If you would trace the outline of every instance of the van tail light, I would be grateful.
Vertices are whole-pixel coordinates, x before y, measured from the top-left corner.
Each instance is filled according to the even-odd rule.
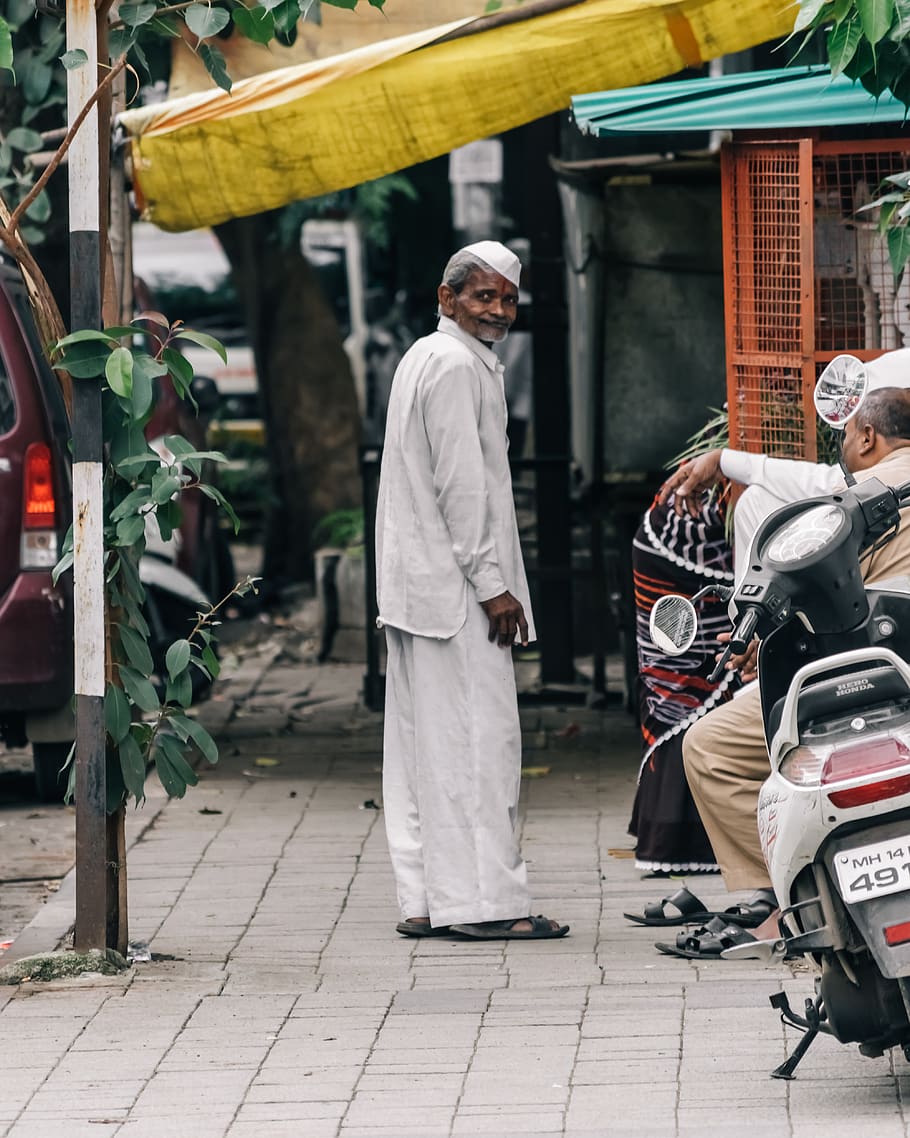
[[[835,749],[828,756],[822,772],[821,782],[823,786],[863,778],[868,780],[860,784],[827,791],[827,795],[832,804],[840,808],[856,807],[910,793],[910,748],[899,739],[889,737]]]
[[[23,474],[23,515],[20,551],[20,564],[22,569],[42,569],[51,568],[57,563],[57,513],[54,493],[52,460],[50,448],[44,443],[33,443],[26,449]]]

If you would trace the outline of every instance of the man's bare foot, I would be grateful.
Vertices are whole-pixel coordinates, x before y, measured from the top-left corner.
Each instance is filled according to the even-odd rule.
[[[777,909],[772,913],[761,924],[750,931],[752,936],[757,940],[777,940],[781,936],[778,924],[781,910]]]

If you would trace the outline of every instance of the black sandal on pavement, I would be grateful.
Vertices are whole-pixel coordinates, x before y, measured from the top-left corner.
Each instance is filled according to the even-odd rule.
[[[738,924],[724,923],[723,918],[717,918],[704,927],[693,931],[678,934],[675,944],[657,943],[654,947],[663,954],[698,960],[720,960],[724,950],[736,946],[756,942],[756,938]]]
[[[471,939],[550,939],[565,936],[569,930],[569,925],[561,925],[541,915],[511,920],[451,925],[451,931]],[[526,919],[533,926],[528,930],[516,930],[513,926]]]
[[[418,919],[408,919],[396,924],[396,931],[405,936],[412,937],[427,937],[451,935],[451,926],[433,926]]]
[[[624,917],[638,924],[651,927],[662,927],[696,923],[719,917],[730,923],[746,928],[758,927],[779,908],[774,893],[769,889],[758,890],[747,901],[733,905],[722,911],[708,910],[698,898],[683,885],[676,893],[657,902],[646,905],[643,914],[623,913]],[[666,908],[671,905],[677,910],[676,914],[667,914]]]

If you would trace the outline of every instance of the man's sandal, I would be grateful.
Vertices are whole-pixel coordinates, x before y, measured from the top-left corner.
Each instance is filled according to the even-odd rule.
[[[427,937],[451,935],[451,926],[432,926],[428,923],[424,923],[409,919],[398,923],[395,930],[406,937]]]
[[[507,939],[550,939],[565,936],[569,930],[569,925],[558,925],[553,921],[540,915],[512,920],[452,925],[451,931],[459,935],[478,940]],[[513,926],[526,919],[532,925],[530,930],[516,930]]]
[[[678,934],[675,944],[657,943],[655,947],[660,953],[696,960],[720,960],[724,950],[736,946],[756,942],[757,938],[737,924],[725,923],[722,918],[716,918],[703,928]]]
[[[646,905],[642,914],[623,913],[625,918],[643,926],[662,927],[696,923],[718,917],[723,918],[726,922],[749,928],[757,927],[777,909],[777,902],[772,890],[758,890],[749,900],[729,907],[722,911],[710,910],[683,885],[676,893],[659,901]],[[675,913],[666,911],[671,905]]]

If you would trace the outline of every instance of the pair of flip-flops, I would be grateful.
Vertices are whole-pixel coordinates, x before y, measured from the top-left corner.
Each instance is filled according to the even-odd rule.
[[[624,918],[641,925],[651,927],[664,927],[707,922],[719,917],[726,923],[745,928],[756,928],[778,908],[773,890],[759,890],[746,901],[719,911],[710,909],[686,887],[682,886],[677,892],[656,902],[648,903],[641,914],[624,913]]]
[[[433,926],[412,921],[402,921],[396,925],[396,930],[403,935],[413,937],[448,936],[480,940],[489,940],[512,939],[516,940],[549,939],[561,937],[569,932],[569,925],[556,925],[548,918],[541,915],[525,918],[477,924],[459,924],[448,926]],[[513,928],[522,920],[529,920],[531,929],[521,930]]]

